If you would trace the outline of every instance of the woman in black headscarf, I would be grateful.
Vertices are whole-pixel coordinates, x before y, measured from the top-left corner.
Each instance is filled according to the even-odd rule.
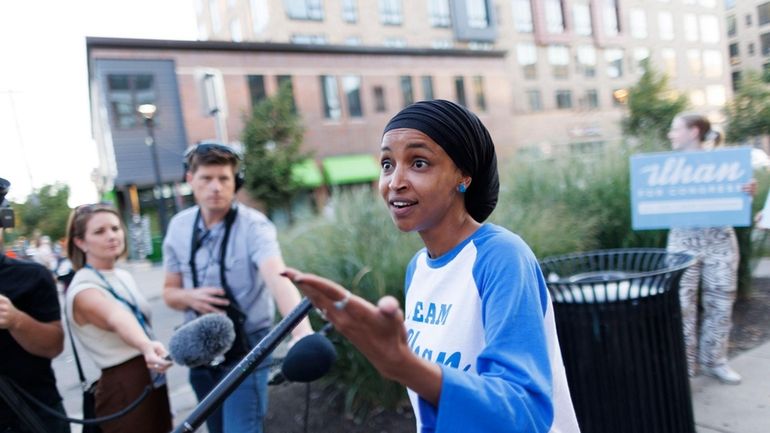
[[[381,144],[380,191],[396,226],[403,231],[417,231],[426,246],[414,256],[407,268],[405,309],[402,313],[397,300],[387,295],[376,306],[327,279],[290,269],[284,274],[293,280],[318,308],[325,311],[326,318],[362,352],[384,376],[407,386],[416,417],[418,432],[579,432],[572,406],[560,354],[548,292],[536,258],[520,237],[501,227],[484,222],[496,206],[499,186],[495,148],[487,130],[475,114],[450,101],[436,100],[411,104],[391,119],[384,131]]]

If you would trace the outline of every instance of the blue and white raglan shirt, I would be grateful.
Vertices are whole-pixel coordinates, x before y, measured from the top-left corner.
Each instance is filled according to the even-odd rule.
[[[537,260],[531,250],[520,237],[498,226],[486,223],[467,239],[441,257],[431,259],[424,249],[417,253],[409,264],[406,277],[405,323],[409,347],[418,355],[439,364],[442,369],[442,383],[439,406],[435,407],[409,389],[409,394],[416,417],[418,433],[475,432],[544,432],[577,433],[579,429],[570,397],[558,342],[549,294]]]

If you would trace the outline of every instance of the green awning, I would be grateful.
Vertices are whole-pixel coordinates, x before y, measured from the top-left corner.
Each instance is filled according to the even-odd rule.
[[[304,187],[311,188],[315,188],[323,184],[323,176],[316,162],[312,159],[306,159],[292,166],[292,179]]]
[[[330,185],[335,185],[359,183],[371,182],[379,178],[380,168],[376,160],[372,155],[349,155],[326,157],[322,162],[324,173]]]

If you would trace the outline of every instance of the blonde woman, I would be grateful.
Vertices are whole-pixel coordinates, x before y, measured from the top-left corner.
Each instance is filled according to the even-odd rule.
[[[104,433],[132,432],[161,433],[171,431],[171,415],[164,373],[171,363],[163,358],[168,354],[163,344],[154,340],[150,324],[150,310],[149,305],[129,273],[115,267],[117,260],[124,254],[126,247],[126,232],[117,211],[110,206],[98,204],[80,206],[72,212],[68,226],[67,251],[76,273],[66,292],[66,305],[67,319],[74,335],[102,372],[95,394],[96,415],[100,417],[120,411],[136,400],[150,385],[152,390],[137,407],[119,418],[100,424]]]

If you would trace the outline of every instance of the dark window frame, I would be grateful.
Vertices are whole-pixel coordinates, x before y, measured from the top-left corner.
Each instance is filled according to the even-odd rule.
[[[107,97],[112,117],[113,126],[117,129],[122,129],[124,130],[137,128],[142,126],[137,111],[138,105],[147,104],[153,104],[157,106],[157,96],[155,84],[155,74],[149,73],[135,73],[125,74],[111,73],[106,75]],[[113,80],[121,77],[126,80],[126,85],[122,92],[113,88]],[[117,100],[114,96],[122,93],[128,96],[129,102]],[[145,79],[149,79],[149,85],[138,88],[137,81]],[[143,90],[147,93],[142,94]]]

